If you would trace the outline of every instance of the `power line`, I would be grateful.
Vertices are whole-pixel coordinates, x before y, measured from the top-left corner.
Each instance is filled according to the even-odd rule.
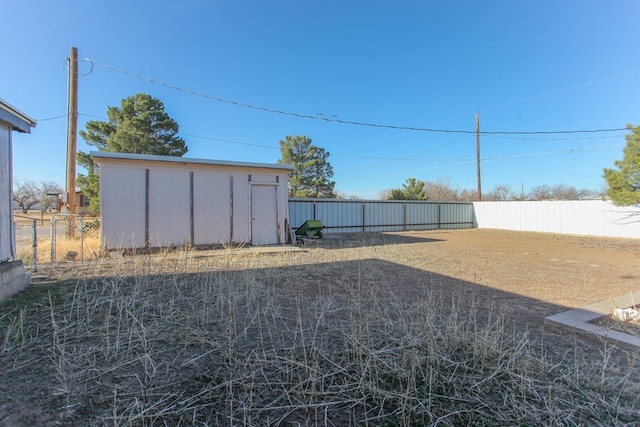
[[[623,138],[626,136],[623,134],[617,134],[613,135],[591,136],[576,137],[570,138],[566,137],[562,138],[534,138],[522,137],[506,135],[487,135],[487,137],[492,138],[496,138],[512,140],[542,141],[565,141],[588,140],[602,139],[617,138]]]
[[[471,136],[466,136],[459,139],[404,156],[398,157],[372,156],[349,154],[330,152],[330,156],[375,160],[382,161],[371,165],[344,171],[347,172],[352,172],[376,166],[391,161],[416,161],[439,162],[465,162],[475,161],[475,159],[446,159],[416,158],[414,156],[449,146],[471,138]],[[582,151],[609,147],[620,144],[618,143],[587,147],[576,147],[566,149],[500,157],[482,158],[481,161],[491,161],[540,156],[545,155],[559,154],[568,152],[572,153]],[[245,142],[214,137],[205,136],[182,132],[179,132],[178,135],[189,137],[232,144],[277,150],[280,148],[268,145]],[[625,135],[613,135],[567,138],[536,138],[514,137],[495,135],[491,136],[495,138],[522,140],[543,141],[549,140],[554,141],[568,141],[619,138]],[[109,120],[102,117],[81,113],[77,113],[80,115],[105,120]]]
[[[313,115],[287,111],[254,105],[218,97],[202,93],[165,83],[108,65],[89,58],[83,58],[91,63],[116,72],[173,90],[219,102],[266,112],[300,118],[358,126],[389,129],[439,133],[475,134],[476,130],[457,130],[395,125],[347,120],[340,119],[337,115],[332,115],[328,117],[321,113]],[[621,131],[628,130],[625,128],[615,128],[613,129],[571,130],[549,131],[482,131],[481,134],[486,135],[524,135],[547,134],[562,134],[595,133]]]
[[[241,145],[273,149],[278,149],[278,147],[264,145],[237,141],[218,138],[203,136],[195,135],[187,133],[180,132],[177,134],[184,136],[209,140],[222,142]]]
[[[66,113],[61,115],[53,117],[41,119],[38,119],[35,121],[40,122],[54,120],[66,117],[69,115],[67,114]]]

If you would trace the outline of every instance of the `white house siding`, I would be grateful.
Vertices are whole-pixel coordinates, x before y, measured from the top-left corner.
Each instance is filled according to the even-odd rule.
[[[477,226],[481,228],[489,228],[522,231],[532,231],[568,234],[636,238],[640,238],[640,207],[619,207],[609,202],[600,200],[590,201],[534,201],[474,202],[474,208]]]
[[[11,207],[12,203],[11,198],[12,185],[11,168],[11,129],[9,125],[0,121],[0,263],[13,258],[13,230],[11,216]]]
[[[235,243],[271,244],[284,243],[286,238],[285,221],[288,217],[286,193],[288,174],[292,168],[287,166],[215,161],[183,158],[95,152],[90,154],[100,167],[101,191],[102,244],[105,249],[177,246],[186,244],[205,245]],[[275,207],[274,222],[265,222],[262,215],[252,215],[252,189],[256,186],[272,188],[270,192]],[[253,218],[258,218],[258,223],[252,223]],[[272,229],[266,230],[260,228],[266,226]]]

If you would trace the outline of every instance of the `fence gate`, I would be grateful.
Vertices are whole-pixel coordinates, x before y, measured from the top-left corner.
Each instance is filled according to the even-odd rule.
[[[84,259],[83,230],[84,226],[82,216],[75,214],[57,214],[52,216],[51,221],[51,243],[51,262],[62,261],[78,261],[82,262]]]

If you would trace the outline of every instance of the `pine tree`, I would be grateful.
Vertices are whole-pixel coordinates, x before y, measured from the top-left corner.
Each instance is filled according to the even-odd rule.
[[[96,147],[98,151],[145,154],[176,156],[183,156],[188,150],[184,140],[177,135],[180,126],[164,110],[164,106],[161,101],[146,94],[140,93],[133,96],[123,99],[120,107],[109,106],[107,110],[108,122],[98,121],[88,121],[85,126],[86,130],[80,131],[80,136],[90,145]],[[78,155],[78,164],[87,170],[87,175],[79,174],[77,179],[78,185],[87,197],[91,197],[90,208],[92,212],[99,212],[99,172],[88,154],[80,151]]]
[[[608,185],[607,194],[616,205],[640,205],[640,126],[634,127],[628,125],[631,133],[625,136],[627,143],[623,151],[624,155],[624,159],[615,161],[616,169],[604,168],[604,177]]]
[[[415,178],[407,178],[405,183],[398,189],[391,189],[389,196],[389,200],[426,200],[425,193],[425,182],[422,181]]]
[[[312,140],[305,136],[287,136],[279,142],[281,155],[277,163],[291,165],[295,167],[289,178],[289,197],[302,198],[336,198],[334,190],[335,182],[330,180],[333,176],[333,170],[328,160],[330,154],[323,149],[312,144]]]

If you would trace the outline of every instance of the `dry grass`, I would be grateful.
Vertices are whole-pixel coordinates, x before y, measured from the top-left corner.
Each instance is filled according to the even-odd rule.
[[[308,252],[261,256],[226,249],[211,257],[189,251],[94,262],[66,273],[54,286],[36,285],[0,307],[0,424],[123,425],[147,426],[214,425],[400,426],[417,425],[637,425],[640,421],[637,356],[604,346],[589,348],[575,341],[563,346],[506,319],[499,309],[467,292],[463,282],[376,258],[376,246],[338,250],[313,249]]]

